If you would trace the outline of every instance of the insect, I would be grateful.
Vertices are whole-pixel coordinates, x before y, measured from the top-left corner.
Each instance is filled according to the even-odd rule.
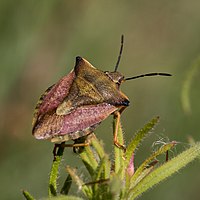
[[[171,74],[165,73],[149,73],[131,77],[125,78],[121,73],[117,71],[122,53],[124,40],[122,34],[120,51],[115,68],[113,72],[104,72],[94,67],[85,59],[79,56],[76,57],[76,61],[74,69],[67,75],[62,78],[55,84],[48,88],[41,97],[36,106],[33,119],[33,126],[32,133],[36,139],[48,139],[52,142],[59,143],[71,140],[77,141],[80,138],[84,137],[93,132],[102,121],[112,114],[117,118],[116,128],[114,134],[114,144],[120,148],[124,148],[123,145],[118,142],[117,137],[117,129],[120,119],[121,114],[125,108],[129,106],[129,99],[124,93],[120,91],[120,85],[125,81],[148,76],[154,76],[158,75],[163,76],[171,76]],[[75,144],[70,145],[74,146]]]

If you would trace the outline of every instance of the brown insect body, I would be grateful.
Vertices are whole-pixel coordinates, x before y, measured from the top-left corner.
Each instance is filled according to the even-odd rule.
[[[123,75],[116,71],[114,72],[104,72],[95,68],[86,60],[80,57],[76,57],[76,63],[73,71],[72,71],[61,79],[54,85],[47,89],[47,90],[41,97],[36,107],[33,122],[33,135],[38,139],[49,139],[53,142],[61,142],[70,140],[74,140],[93,132],[98,125],[111,114],[118,110],[123,109],[129,105],[128,97],[119,90],[120,84],[125,80]]]

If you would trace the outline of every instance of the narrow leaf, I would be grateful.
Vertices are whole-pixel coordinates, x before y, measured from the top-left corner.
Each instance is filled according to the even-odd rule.
[[[88,199],[91,198],[93,193],[92,192],[91,188],[85,185],[81,178],[76,174],[76,170],[71,168],[68,166],[67,165],[66,169],[68,173],[69,173],[71,177],[74,181],[78,187],[78,189],[82,191],[83,193]]]
[[[86,146],[84,149],[84,151],[80,153],[80,156],[87,169],[91,176],[92,178],[95,173],[96,169],[98,165],[97,159],[98,160],[95,156],[93,151],[92,150],[90,146]]]
[[[104,168],[106,160],[107,160],[109,159],[105,157],[101,159],[98,166],[96,170],[96,174],[95,172],[93,179],[94,181],[98,181],[101,177],[102,178],[101,176],[103,173]]]
[[[60,193],[66,195],[67,195],[71,186],[72,182],[72,178],[71,178],[70,174],[69,174],[66,179]]]
[[[199,56],[190,67],[189,72],[188,70],[187,76],[184,81],[182,85],[183,85],[181,93],[181,97],[182,107],[185,113],[187,114],[191,114],[192,111],[190,98],[191,98],[190,92],[191,92],[193,82],[195,77],[198,73],[198,72],[200,65],[200,56]]]
[[[121,197],[123,192],[122,192],[124,189],[124,181],[118,176],[120,175],[113,174],[112,179],[111,178],[109,186],[110,194],[111,194],[109,199],[115,200],[124,199],[122,198]]]
[[[153,171],[147,176],[138,183],[138,185],[131,190],[130,193],[129,199],[134,199],[141,195],[144,192],[151,188],[155,185],[167,178],[179,170],[184,167],[195,159],[200,156],[200,143],[195,144],[195,145],[184,151],[180,154],[157,168]]]
[[[156,159],[156,157],[166,152],[172,148],[177,143],[173,141],[174,142],[168,143],[162,146],[156,151],[148,158],[142,163],[136,171],[134,175],[132,176],[131,181],[131,187],[134,187],[139,181],[140,180],[141,180],[140,176],[142,175],[143,170],[147,167],[149,163]]]
[[[43,198],[40,200],[84,200],[82,198],[74,196],[71,196],[67,195],[69,196],[63,195],[59,195],[59,196],[48,198]]]
[[[97,139],[95,135],[94,136],[91,141],[91,146],[94,148],[93,153],[93,154],[97,153],[99,158],[98,160],[100,160],[97,162],[102,162],[98,164],[98,168],[99,168],[99,165],[103,164],[104,173],[103,174],[102,178],[105,179],[109,179],[110,176],[111,164],[107,154],[105,152],[103,148],[103,144]],[[98,169],[94,169],[96,170],[96,171],[94,175],[97,174]],[[94,180],[98,178],[93,178]]]
[[[91,141],[91,144],[94,148],[98,155],[100,159],[104,157],[105,156],[105,152],[103,148],[103,144],[97,139],[95,135],[94,136]]]
[[[108,180],[108,178],[104,178],[108,175],[105,175],[106,163],[109,162],[108,157],[109,156],[105,156],[105,157],[101,159],[98,166],[96,170],[96,172],[93,178],[93,184],[92,182],[89,184],[93,186],[93,192],[95,200],[96,198],[101,196],[103,192],[104,194],[105,192],[105,186],[104,182],[107,182]]]
[[[100,160],[99,165],[96,170],[96,173],[93,179],[94,181],[98,181],[100,179],[108,179],[110,178],[110,174],[111,164],[109,159],[107,155],[105,155],[105,157]]]
[[[159,117],[156,117],[154,118],[149,122],[141,129],[137,132],[133,139],[129,144],[126,151],[126,157],[125,168],[127,168],[131,159],[132,156],[138,146],[141,142],[146,136],[153,128],[158,122],[159,121]]]
[[[35,199],[28,191],[24,190],[22,192],[24,196],[26,199],[27,200],[35,200]]]

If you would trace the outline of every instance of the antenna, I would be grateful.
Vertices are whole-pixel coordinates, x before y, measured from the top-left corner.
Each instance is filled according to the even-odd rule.
[[[121,38],[121,43],[120,52],[119,53],[117,62],[115,68],[114,72],[116,72],[118,68],[121,57],[123,49],[124,40],[124,36],[122,33]]]
[[[135,76],[127,78],[124,79],[126,80],[130,80],[139,78],[143,77],[152,76],[173,76],[171,74],[167,73],[160,73],[154,72],[156,73],[149,73]]]

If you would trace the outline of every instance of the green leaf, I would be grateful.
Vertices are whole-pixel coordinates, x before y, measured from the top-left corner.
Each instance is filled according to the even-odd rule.
[[[109,179],[110,177],[111,164],[108,156],[105,152],[103,146],[103,144],[94,136],[91,141],[91,145],[93,148],[93,153],[97,158],[96,152],[98,155],[98,159],[95,160],[98,160],[98,167],[95,171],[94,175],[95,177],[98,172],[98,168],[102,165],[103,169],[103,171],[102,178],[105,179]],[[93,177],[94,181],[96,179],[97,181],[97,177],[95,178]]]
[[[114,174],[113,175],[111,179],[110,184],[108,186],[110,190],[111,197],[110,199],[114,200],[121,199],[121,195],[124,188],[124,181],[118,176],[120,175]]]
[[[106,166],[108,165],[107,163],[111,164],[110,163],[109,159],[108,161],[108,156],[105,155],[105,157],[101,159],[100,160],[99,164],[96,170],[96,172],[93,177],[92,182],[86,184],[89,185],[93,190],[93,199],[102,199],[99,197],[105,197],[106,199],[106,193],[108,193],[107,188],[107,182],[109,181],[110,175],[110,165],[109,168],[109,172],[104,171],[108,169],[107,168]],[[106,176],[105,174],[106,173]]]
[[[70,175],[77,185],[79,189],[80,190],[81,190],[86,197],[91,198],[93,194],[92,189],[85,184],[84,183],[82,179],[76,174],[76,170],[71,168],[68,166],[66,168],[67,171]]]
[[[98,165],[97,158],[95,156],[97,155],[94,155],[94,153],[91,148],[90,146],[86,146],[82,152],[81,151],[80,156],[88,171],[92,178],[95,173],[96,169]]]
[[[91,146],[93,146],[98,155],[100,159],[103,158],[104,158],[105,154],[104,148],[103,147],[103,143],[98,140],[94,134],[93,137],[91,140]]]
[[[82,200],[84,199],[79,197],[73,196],[71,196],[67,195],[69,196],[63,195],[59,195],[59,196],[48,198],[43,198],[40,200]]]
[[[173,141],[173,142],[168,143],[162,146],[156,151],[148,158],[142,163],[136,171],[135,173],[131,178],[131,186],[129,187],[133,187],[141,180],[141,176],[144,177],[144,173],[143,172],[147,167],[149,164],[150,163],[156,159],[156,157],[166,152],[172,148],[177,143]]]
[[[70,174],[69,174],[66,179],[60,193],[66,195],[67,195],[71,186],[72,182],[72,178],[71,178]]]
[[[149,122],[141,129],[137,132],[133,139],[129,144],[126,151],[125,158],[126,156],[125,168],[127,169],[128,166],[132,156],[136,149],[142,141],[146,136],[153,128],[158,122],[159,121],[159,117],[156,117],[154,118]]]
[[[24,196],[26,199],[27,200],[35,200],[35,199],[28,191],[24,190],[22,192]]]
[[[134,199],[136,198],[146,191],[151,188],[155,185],[167,178],[173,174],[177,172],[195,159],[200,156],[200,143],[196,143],[195,145],[184,151],[180,154],[162,165],[154,170],[147,176],[138,183],[130,192],[129,199]]]
[[[200,57],[198,57],[190,67],[189,72],[188,71],[187,76],[183,83],[183,85],[181,93],[181,100],[183,109],[186,114],[191,114],[192,111],[191,106],[190,97],[190,93],[192,85],[192,81],[194,80],[195,75],[199,74],[197,73],[199,69],[200,65]]]

